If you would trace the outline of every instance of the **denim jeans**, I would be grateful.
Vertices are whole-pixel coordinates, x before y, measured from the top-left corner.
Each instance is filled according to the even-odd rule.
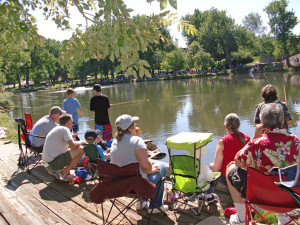
[[[160,172],[157,172],[153,174],[149,174],[147,175],[148,179],[150,182],[155,184],[156,186],[156,196],[153,198],[151,200],[156,203],[157,206],[160,207],[163,205],[163,198],[164,186],[164,182],[163,180],[161,185],[160,185],[160,181],[162,177],[166,177],[167,171],[166,167],[164,164],[164,163],[159,162],[154,164],[160,168]],[[152,204],[150,204],[149,208],[151,209],[153,208]],[[155,200],[156,198],[156,202]],[[160,190],[159,188],[160,187]]]

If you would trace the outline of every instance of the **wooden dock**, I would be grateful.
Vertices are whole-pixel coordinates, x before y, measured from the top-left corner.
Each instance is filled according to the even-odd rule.
[[[40,164],[29,173],[18,168],[17,163],[19,152],[17,144],[5,144],[0,141],[0,224],[12,224],[16,225],[21,224],[36,224],[40,225],[45,224],[102,224],[101,218],[102,214],[100,204],[98,206],[91,202],[89,195],[89,191],[94,187],[97,181],[88,181],[84,183],[72,185],[66,183],[62,183],[56,180],[46,172],[45,168]],[[182,209],[178,212],[169,210],[166,217],[160,213],[152,215],[150,224],[196,224],[210,216],[222,216],[222,209],[232,204],[230,197],[227,193],[220,191],[216,191],[219,197],[219,201],[210,205],[204,204],[202,211],[200,216],[195,216],[190,209]],[[147,224],[149,220],[149,215],[145,209],[141,212],[129,212],[128,216],[132,220],[134,224]],[[120,216],[111,223],[115,224],[128,224],[128,221]],[[104,207],[105,212],[108,210],[109,204],[105,202]],[[129,201],[125,198],[121,198],[121,201]],[[112,214],[117,214],[116,210],[113,210]]]

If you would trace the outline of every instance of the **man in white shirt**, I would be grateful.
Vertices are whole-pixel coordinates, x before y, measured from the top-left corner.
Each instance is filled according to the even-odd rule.
[[[46,138],[42,155],[42,159],[45,167],[52,175],[59,179],[63,181],[72,181],[72,178],[69,174],[70,170],[75,166],[82,157],[84,153],[84,148],[80,141],[74,141],[71,134],[70,129],[72,128],[73,124],[72,116],[69,114],[62,114],[59,118],[59,123],[60,125],[52,129],[49,133]]]

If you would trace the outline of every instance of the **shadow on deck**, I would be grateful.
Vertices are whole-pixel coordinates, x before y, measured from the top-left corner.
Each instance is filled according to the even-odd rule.
[[[17,145],[12,144],[6,145],[0,144],[0,210],[1,214],[0,219],[0,224],[91,224],[102,224],[102,214],[100,205],[96,205],[90,201],[89,192],[97,182],[96,180],[74,185],[59,182],[49,175],[43,166],[39,165],[28,173],[17,168],[18,150]],[[216,191],[219,197],[219,201],[210,205],[204,204],[200,216],[195,216],[190,209],[181,209],[177,212],[169,210],[166,216],[159,214],[154,214],[151,218],[151,224],[196,224],[210,216],[222,216],[224,208],[232,205],[230,197],[226,192],[220,191]],[[143,212],[129,212],[128,215],[134,224],[148,224],[149,215],[145,209]],[[128,221],[120,216],[111,223],[113,224],[128,224]],[[109,208],[109,203],[105,201],[104,208],[105,213]],[[126,198],[120,198],[121,201],[126,202],[130,200]],[[113,210],[112,214],[116,215],[117,211]]]

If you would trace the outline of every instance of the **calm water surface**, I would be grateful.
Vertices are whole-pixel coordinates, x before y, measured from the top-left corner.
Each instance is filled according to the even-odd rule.
[[[158,81],[120,84],[112,86],[104,86],[102,92],[109,97],[111,105],[113,104],[109,113],[111,122],[113,125],[116,118],[122,114],[127,114],[139,116],[138,126],[141,128],[143,139],[151,139],[159,148],[163,152],[168,152],[164,143],[167,138],[181,132],[213,132],[213,140],[206,146],[208,150],[203,159],[207,163],[212,162],[214,157],[215,149],[218,139],[226,134],[223,123],[225,116],[229,113],[233,112],[239,115],[241,122],[240,131],[252,136],[254,132],[254,125],[253,120],[256,104],[261,103],[261,88],[268,83],[274,84],[277,88],[278,96],[280,100],[284,101],[284,85],[286,89],[286,95],[289,109],[294,119],[294,125],[290,130],[300,138],[299,118],[300,112],[300,74],[289,74],[276,73],[272,74],[254,75],[247,74],[224,77],[187,79],[167,81]],[[49,113],[50,108],[55,105],[61,106],[63,101],[66,97],[65,90],[57,91],[41,91],[16,95],[12,99],[18,107],[13,109],[12,118],[19,117],[23,118],[23,113],[31,113],[34,123],[43,116]],[[75,96],[81,103],[84,116],[79,118],[80,138],[83,139],[84,132],[86,129],[94,127],[94,114],[89,112],[89,102],[93,94],[92,88],[75,88]],[[149,98],[149,102],[144,100]]]

